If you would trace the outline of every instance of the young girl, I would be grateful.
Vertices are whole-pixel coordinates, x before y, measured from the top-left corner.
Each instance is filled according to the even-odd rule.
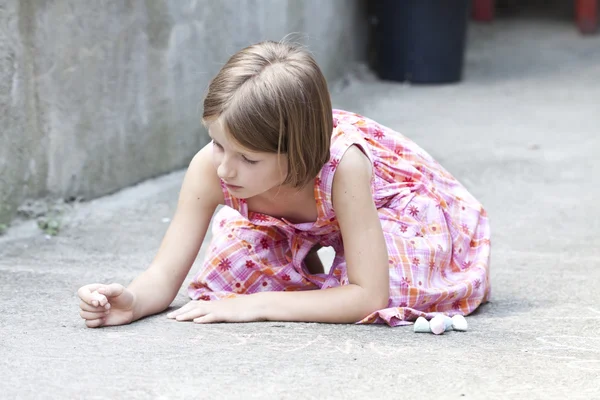
[[[176,296],[197,255],[218,204],[226,205],[214,216],[213,235],[204,263],[187,289],[192,301],[166,316],[183,322],[305,321],[335,323],[385,323],[391,326],[404,325],[422,315],[429,319],[438,313],[467,315],[489,298],[490,232],[487,215],[479,202],[427,153],[404,136],[363,116],[332,109],[326,81],[314,59],[302,48],[282,43],[262,42],[235,53],[212,81],[204,102],[203,122],[213,140],[192,159],[182,186],[176,212],[153,263],[126,288],[118,284],[90,284],[79,289],[81,315],[88,327],[125,324],[165,310]],[[325,273],[316,251],[324,245],[335,249],[335,258],[329,273]]]

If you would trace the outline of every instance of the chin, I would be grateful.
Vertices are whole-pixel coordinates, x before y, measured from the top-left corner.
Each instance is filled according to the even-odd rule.
[[[249,196],[245,190],[228,190],[229,193],[233,196],[239,199],[247,199],[253,196],[250,195]]]

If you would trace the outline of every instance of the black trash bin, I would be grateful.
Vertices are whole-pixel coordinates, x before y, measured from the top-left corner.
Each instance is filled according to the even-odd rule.
[[[376,51],[375,59],[378,75],[383,79],[403,82],[407,81],[415,83],[449,83],[461,81],[462,75],[468,19],[470,8],[470,0],[376,0],[371,3],[375,20],[374,36]]]

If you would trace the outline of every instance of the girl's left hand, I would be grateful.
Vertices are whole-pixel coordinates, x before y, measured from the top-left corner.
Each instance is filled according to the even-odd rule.
[[[253,296],[243,296],[212,301],[191,301],[182,307],[168,314],[167,317],[179,321],[188,321],[192,320],[196,323],[235,322],[251,322],[264,320],[259,313],[259,308]]]

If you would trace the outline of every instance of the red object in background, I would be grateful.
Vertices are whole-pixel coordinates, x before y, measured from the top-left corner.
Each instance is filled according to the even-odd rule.
[[[579,29],[582,33],[587,34],[594,33],[598,28],[598,0],[575,0],[575,11],[576,21]]]
[[[495,0],[473,0],[472,7],[472,18],[477,21],[484,22],[490,22],[494,19],[495,11]]]
[[[581,33],[586,34],[590,34],[595,32],[598,30],[599,0],[574,0],[576,23]],[[493,21],[495,12],[495,0],[473,0],[472,7],[472,18],[477,21],[488,22]]]

